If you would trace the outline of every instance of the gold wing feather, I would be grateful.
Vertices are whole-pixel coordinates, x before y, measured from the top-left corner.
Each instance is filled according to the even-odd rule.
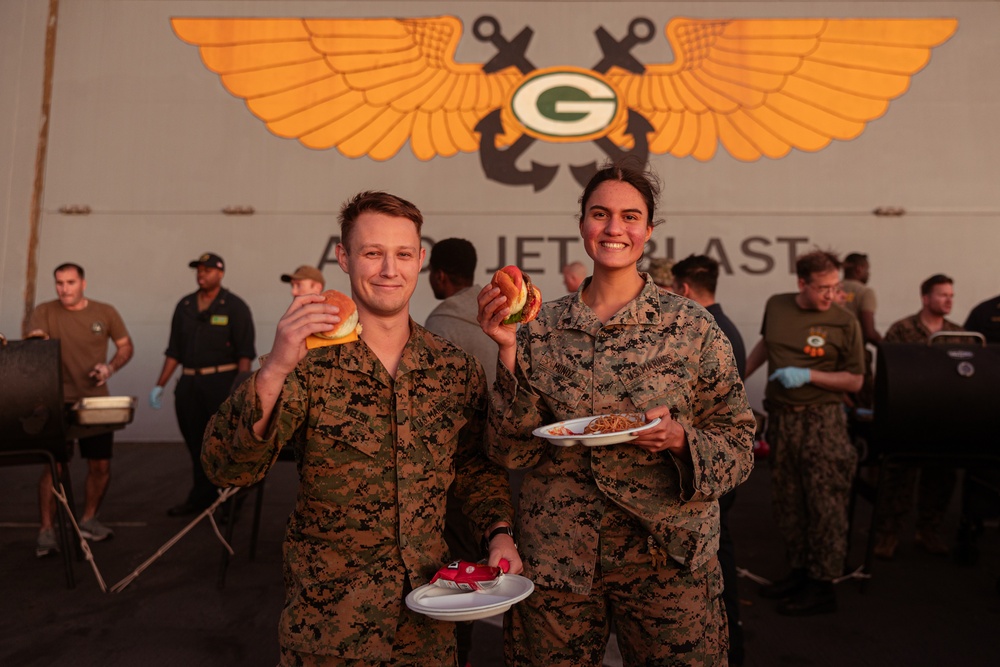
[[[956,19],[736,20],[699,20],[676,18],[667,23],[666,34],[675,55],[674,63],[648,66],[644,74],[635,74],[613,67],[605,76],[621,91],[626,105],[642,113],[654,128],[648,149],[653,153],[711,160],[719,143],[737,160],[754,161],[763,156],[778,159],[794,148],[817,152],[835,139],[848,140],[859,136],[868,122],[884,114],[890,101],[906,92],[911,76],[928,64],[931,49],[949,39],[958,27]],[[619,146],[630,149],[634,144],[622,121],[608,135]]]
[[[248,107],[277,136],[296,139],[314,150],[335,147],[351,159],[365,155],[377,160],[391,159],[409,139],[414,155],[421,160],[479,150],[479,139],[474,127],[480,119],[503,104],[509,90],[524,78],[513,66],[492,74],[483,73],[480,64],[457,64],[453,58],[462,33],[462,23],[453,16],[416,19],[227,19],[173,18],[170,23],[179,38],[198,47],[205,66],[219,75],[223,85],[232,95],[245,99]],[[505,144],[517,137],[503,137]]]

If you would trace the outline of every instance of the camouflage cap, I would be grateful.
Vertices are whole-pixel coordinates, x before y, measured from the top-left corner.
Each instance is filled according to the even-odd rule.
[[[673,282],[672,267],[674,263],[673,260],[665,258],[650,258],[647,263],[646,271],[650,274],[655,284],[661,287],[668,288],[672,286]]]

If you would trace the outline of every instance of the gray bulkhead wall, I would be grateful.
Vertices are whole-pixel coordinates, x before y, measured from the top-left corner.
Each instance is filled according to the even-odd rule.
[[[44,68],[46,19],[48,12],[48,3],[22,0],[0,2],[0,333],[11,339],[21,338],[21,323],[25,310],[26,269],[30,227],[31,202],[39,134]],[[43,285],[51,292],[51,280],[46,280]]]
[[[560,259],[588,261],[578,241],[576,219],[580,189],[568,168],[603,157],[597,145],[534,143],[521,160],[560,166],[552,185],[536,193],[530,187],[503,185],[485,178],[477,152],[418,161],[406,145],[392,160],[349,159],[332,150],[315,151],[272,134],[202,63],[197,48],[178,39],[168,21],[177,16],[351,17],[456,15],[465,25],[457,56],[460,62],[487,62],[496,48],[471,36],[473,22],[485,13],[496,17],[507,39],[529,26],[534,32],[527,54],[536,67],[569,65],[590,69],[602,58],[594,32],[600,26],[620,39],[633,18],[646,16],[657,26],[656,38],[631,50],[643,64],[672,60],[662,29],[670,18],[957,17],[958,31],[932,52],[930,64],[911,79],[910,88],[854,141],[836,141],[814,154],[794,150],[782,159],[740,163],[721,149],[710,162],[655,154],[650,163],[663,179],[662,224],[653,233],[656,256],[705,252],[725,260],[718,297],[750,347],[756,342],[763,304],[770,294],[795,289],[790,257],[813,246],[870,253],[880,329],[919,308],[918,283],[932,273],[945,272],[956,278],[955,319],[961,321],[972,306],[1000,291],[995,255],[1000,243],[999,173],[1000,49],[994,37],[1000,21],[997,3],[930,2],[526,3],[127,1],[61,1],[36,303],[54,298],[51,269],[64,260],[86,266],[89,296],[116,305],[135,339],[136,357],[111,383],[113,393],[139,395],[141,409],[120,440],[179,441],[170,397],[159,412],[148,409],[145,398],[160,370],[174,303],[197,287],[187,263],[206,250],[222,254],[228,266],[224,284],[248,301],[256,317],[258,352],[266,352],[290,296],[279,276],[302,263],[322,263],[329,287],[349,289],[329,247],[340,202],[361,189],[385,189],[413,200],[425,213],[427,241],[458,235],[475,242],[480,256],[478,283],[500,263],[518,263],[532,275],[547,299],[563,295]],[[0,4],[0,56],[4,95],[0,96],[0,232],[0,332],[18,338],[24,303],[26,232],[40,103],[46,3],[8,0]],[[423,277],[413,300],[412,315],[421,323],[436,303]],[[764,374],[759,372],[747,385],[758,408]],[[906,216],[876,217],[876,207],[902,207]],[[63,215],[60,207],[89,206],[89,216]],[[222,208],[253,207],[253,216],[224,215]]]

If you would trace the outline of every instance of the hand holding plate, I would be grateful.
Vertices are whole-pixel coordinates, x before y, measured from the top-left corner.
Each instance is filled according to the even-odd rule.
[[[686,459],[690,459],[690,451],[686,433],[679,423],[672,419],[669,407],[665,406],[657,406],[645,412],[646,420],[652,420],[659,417],[660,422],[653,428],[644,431],[631,443],[653,453],[660,453],[667,452]]]

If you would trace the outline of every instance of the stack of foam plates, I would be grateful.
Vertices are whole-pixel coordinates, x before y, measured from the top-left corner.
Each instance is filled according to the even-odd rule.
[[[523,576],[506,574],[496,586],[487,591],[462,591],[431,584],[424,585],[412,591],[406,596],[405,603],[412,610],[438,620],[455,622],[476,620],[504,613],[514,604],[522,600],[532,593],[534,588],[533,583]]]

